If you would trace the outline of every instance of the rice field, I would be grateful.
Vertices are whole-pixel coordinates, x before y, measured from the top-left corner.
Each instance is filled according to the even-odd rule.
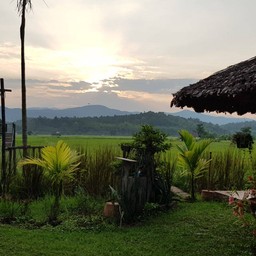
[[[56,137],[58,136],[44,135],[33,135],[28,137],[28,145],[35,146],[40,146],[55,145],[58,140],[62,140],[66,142],[70,146],[74,148],[85,147],[91,149],[103,146],[112,146],[119,147],[121,143],[126,143],[132,141],[132,137],[128,136],[62,136]],[[231,147],[236,147],[229,141],[216,141],[209,146],[208,151],[213,152],[218,152],[223,151]],[[169,139],[172,145],[170,150],[176,152],[176,145],[180,145],[183,143],[177,138],[170,137]],[[16,144],[17,146],[22,144],[21,140],[21,136],[16,136]]]
[[[93,149],[104,146],[110,146],[119,147],[121,143],[131,142],[132,138],[131,137],[127,137],[103,136],[62,136],[58,137],[49,135],[49,136],[42,135],[44,136],[37,136],[33,135],[35,136],[29,136],[28,139],[28,145],[35,146],[43,146],[52,145],[56,144],[57,141],[62,140],[66,142],[69,146],[73,148],[77,148],[84,147],[89,149]],[[16,141],[17,146],[22,144],[21,140],[21,136],[17,136]]]

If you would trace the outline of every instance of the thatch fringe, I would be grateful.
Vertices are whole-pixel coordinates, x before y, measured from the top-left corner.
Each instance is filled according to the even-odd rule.
[[[171,102],[171,106],[181,107],[182,108],[186,106],[194,108],[196,112],[210,111],[225,112],[231,113],[236,112],[240,115],[247,113],[247,112],[256,113],[256,57],[250,59],[231,66],[212,75],[194,84],[183,88],[172,96],[175,96]]]

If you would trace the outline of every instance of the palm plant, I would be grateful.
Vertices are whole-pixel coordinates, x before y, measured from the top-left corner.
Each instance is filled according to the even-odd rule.
[[[201,177],[204,172],[208,170],[210,160],[207,160],[202,158],[202,154],[204,151],[212,141],[207,139],[208,140],[205,139],[197,141],[196,140],[187,130],[182,130],[178,132],[181,138],[181,139],[184,143],[184,147],[177,145],[177,147],[179,151],[178,162],[178,166],[180,166],[183,170],[183,174],[189,176],[190,178],[190,182],[191,198],[194,202],[195,198],[195,180],[200,177]]]
[[[55,198],[52,208],[52,213],[50,217],[50,221],[56,221],[59,211],[60,205],[60,201],[63,190],[63,182],[73,180],[75,172],[78,168],[80,156],[75,152],[77,151],[72,151],[68,145],[62,141],[58,141],[56,146],[48,146],[42,149],[41,158],[28,158],[21,160],[19,164],[20,166],[29,165],[34,165],[39,166],[43,168],[44,172],[49,178],[52,184]]]
[[[30,9],[32,9],[32,5],[31,0],[17,0],[17,10],[21,17],[20,33],[21,45],[21,86],[22,106],[22,141],[24,148],[27,146],[27,119],[26,100],[26,87],[25,66],[25,33],[26,15],[26,11]],[[26,150],[24,150],[24,155],[26,155]]]

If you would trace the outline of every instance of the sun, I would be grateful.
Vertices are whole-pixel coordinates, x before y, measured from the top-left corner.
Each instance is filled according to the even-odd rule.
[[[99,48],[96,47],[83,50],[72,52],[71,60],[72,66],[77,72],[81,80],[85,80],[89,82],[97,82],[104,79],[117,75],[119,70],[118,65],[118,57],[110,51],[105,48]]]

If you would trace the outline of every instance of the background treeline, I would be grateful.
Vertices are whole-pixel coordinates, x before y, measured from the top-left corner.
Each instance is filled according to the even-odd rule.
[[[168,115],[162,112],[157,113],[153,112],[145,112],[145,113],[117,116],[85,117],[81,118],[73,117],[74,118],[66,117],[56,117],[52,119],[44,117],[32,118],[28,119],[28,132],[31,134],[54,134],[59,133],[65,135],[119,135],[130,136],[140,129],[141,125],[148,124],[158,128],[170,136],[177,136],[177,131],[184,128],[193,134],[197,134],[198,125],[203,124],[205,130],[214,137],[217,137],[223,135],[229,135],[240,130],[241,127],[248,126],[252,128],[252,134],[254,134],[256,130],[256,122],[252,122],[234,123],[220,126],[220,125],[209,123],[204,123],[198,119],[188,118],[188,119],[171,115]],[[16,121],[17,128],[17,132],[21,133],[21,123]]]

